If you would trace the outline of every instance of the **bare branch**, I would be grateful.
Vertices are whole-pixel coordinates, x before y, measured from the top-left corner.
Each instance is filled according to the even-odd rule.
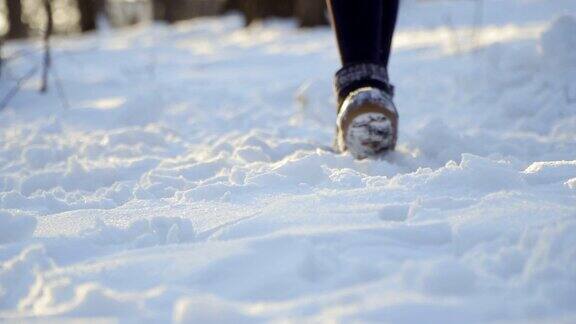
[[[2,73],[3,69],[4,61],[2,49],[3,42],[3,38],[1,36],[0,38],[0,78],[2,77]]]
[[[63,85],[57,72],[56,68],[52,68],[51,73],[54,79],[58,96],[61,102],[64,109],[70,109],[70,104],[65,92],[64,89]]]
[[[51,63],[50,42],[50,37],[52,33],[53,27],[53,15],[52,11],[51,0],[43,0],[44,9],[47,17],[47,23],[43,38],[44,44],[44,56],[43,65],[42,80],[41,85],[40,92],[46,93],[48,89],[48,75]]]
[[[2,100],[0,103],[0,111],[1,111],[6,108],[12,99],[19,91],[26,81],[27,81],[37,72],[38,68],[34,67],[26,74],[19,79],[16,84],[7,94]]]

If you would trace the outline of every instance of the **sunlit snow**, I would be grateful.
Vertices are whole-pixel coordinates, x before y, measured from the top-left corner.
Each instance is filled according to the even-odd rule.
[[[55,82],[46,96],[37,93],[37,79],[31,79],[0,114],[0,320],[106,319],[139,322],[383,322],[572,322],[576,320],[576,1],[571,0],[484,0],[482,19],[474,28],[475,1],[404,1],[390,66],[400,118],[399,149],[381,160],[359,160],[331,151],[335,118],[331,76],[339,64],[333,36],[328,28],[297,30],[290,21],[272,20],[244,29],[239,16],[200,19],[172,26],[156,25],[54,40],[54,65],[70,107],[64,104]],[[41,61],[37,43],[5,43],[4,53],[29,53],[9,62],[2,76],[0,94],[3,98],[18,78]]]

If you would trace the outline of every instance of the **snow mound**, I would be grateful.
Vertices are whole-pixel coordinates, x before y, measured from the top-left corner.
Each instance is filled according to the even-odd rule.
[[[551,161],[549,162],[536,162],[530,165],[524,172],[529,182],[539,184],[545,184],[557,182],[565,182],[576,175],[576,161]]]
[[[193,241],[195,238],[195,233],[191,221],[185,218],[156,216],[150,219],[138,220],[132,222],[127,228],[120,228],[116,225],[109,225],[100,220],[97,221],[94,227],[87,230],[82,234],[83,238],[91,241],[97,244],[107,245],[116,244],[125,244],[137,248],[144,248],[158,245],[175,244]]]
[[[357,160],[331,150],[336,116],[330,78],[339,65],[333,34],[328,28],[301,30],[278,20],[244,29],[238,16],[200,19],[171,26],[143,26],[126,31],[108,31],[71,39],[53,39],[53,62],[71,106],[64,110],[55,91],[39,96],[32,78],[0,113],[0,321],[91,321],[101,319],[124,322],[284,322],[288,323],[363,322],[419,323],[428,322],[574,322],[576,293],[576,79],[574,53],[574,16],[556,18],[560,12],[576,12],[576,1],[485,0],[483,25],[469,27],[470,1],[412,1],[401,10],[390,68],[400,120],[398,149],[379,160]],[[29,72],[31,62],[41,62],[40,52],[26,43],[7,43],[1,49],[9,57],[26,56],[8,61],[0,83],[2,95],[14,85],[14,79]]]

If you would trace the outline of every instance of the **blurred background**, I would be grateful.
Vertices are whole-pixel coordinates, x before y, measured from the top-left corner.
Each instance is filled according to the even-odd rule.
[[[87,32],[106,27],[120,28],[144,22],[157,21],[163,21],[170,23],[202,16],[215,16],[224,14],[234,11],[241,13],[246,25],[263,18],[270,17],[294,17],[302,28],[328,24],[325,12],[326,5],[324,0],[0,0],[0,35],[5,39],[17,39],[41,35],[45,28],[48,15],[53,17],[53,34],[67,34]]]

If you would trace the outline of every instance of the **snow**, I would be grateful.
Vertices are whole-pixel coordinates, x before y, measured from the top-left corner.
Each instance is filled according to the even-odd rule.
[[[481,25],[473,28],[474,1],[407,1],[403,3],[390,68],[400,119],[398,150],[381,160],[358,160],[332,151],[335,111],[330,78],[339,65],[332,34],[327,28],[298,30],[288,21],[272,21],[243,30],[239,16],[200,19],[170,27],[157,25],[55,40],[54,63],[70,107],[63,103],[53,82],[48,96],[37,94],[37,79],[31,79],[0,114],[0,321],[94,321],[203,323],[208,322],[575,322],[576,316],[576,71],[575,50],[576,2],[569,0],[484,0]],[[16,80],[41,60],[35,44],[12,42],[3,49],[6,55],[25,52],[4,66],[0,93],[3,97]]]

